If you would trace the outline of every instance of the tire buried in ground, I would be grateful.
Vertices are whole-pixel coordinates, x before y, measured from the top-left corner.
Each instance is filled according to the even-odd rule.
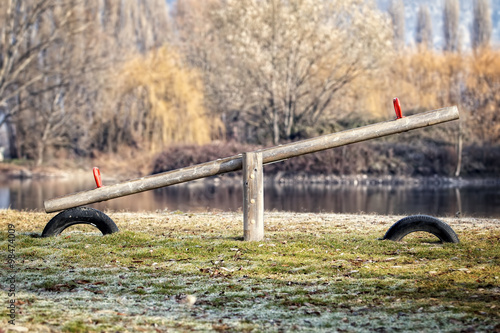
[[[62,211],[50,220],[45,227],[42,233],[42,237],[57,236],[67,228],[73,225],[80,224],[89,224],[99,229],[103,235],[114,233],[119,231],[119,229],[111,218],[99,210],[87,207],[78,207]]]
[[[427,232],[432,234],[439,238],[442,242],[455,243],[459,243],[458,237],[452,228],[444,222],[434,217],[426,215],[412,215],[404,218],[395,223],[386,233],[383,239],[386,239],[394,241],[400,241],[402,238],[411,233],[421,231]]]

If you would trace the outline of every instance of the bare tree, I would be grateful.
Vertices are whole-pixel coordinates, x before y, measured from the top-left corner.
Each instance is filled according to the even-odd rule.
[[[109,80],[120,67],[122,62],[130,57],[157,48],[165,43],[169,36],[168,7],[164,0],[128,0],[116,1],[94,0],[8,0],[5,6],[0,6],[0,16],[7,23],[0,32],[0,125],[6,121],[12,130],[11,142],[18,150],[20,155],[42,163],[47,152],[56,149],[64,149],[86,154],[95,147],[94,138],[101,132],[109,129],[96,126],[94,119],[108,119],[107,125],[114,125],[111,120],[114,109],[108,110],[106,106],[117,105],[103,99],[111,97],[106,93],[114,83]],[[111,145],[117,145],[119,141],[108,140]]]
[[[19,115],[27,105],[24,99],[29,98],[34,94],[30,90],[36,85],[55,74],[54,68],[43,68],[39,65],[44,62],[47,51],[55,44],[61,41],[64,37],[75,34],[72,23],[74,18],[70,0],[57,1],[53,0],[42,0],[38,1],[26,0],[8,0],[0,8],[0,17],[5,23],[0,31],[0,126],[5,122],[9,130],[10,156],[17,158],[19,145],[17,141],[22,131],[17,124],[13,122],[13,118]],[[53,86],[47,85],[42,91],[49,91]]]
[[[41,0],[37,1],[23,0],[7,0],[7,5],[0,7],[0,17],[5,23],[0,31],[0,108],[2,115],[0,119],[0,126],[19,110],[19,105],[13,102],[17,95],[44,77],[44,73],[40,72],[33,75],[26,75],[32,65],[45,50],[61,37],[61,32],[68,25],[70,17],[66,15],[53,20],[52,34],[39,39],[37,35],[40,23],[45,20],[49,20],[48,14],[55,6],[56,2],[52,0]]]
[[[416,42],[421,45],[427,48],[432,48],[432,25],[430,13],[429,8],[425,5],[421,5],[419,9],[417,18],[416,35]]]
[[[77,136],[76,130],[79,126],[75,119],[79,109],[72,104],[79,99],[75,91],[83,89],[86,72],[92,72],[92,66],[88,60],[87,52],[92,53],[92,47],[86,47],[82,40],[82,32],[86,29],[87,23],[81,1],[70,1],[66,2],[55,2],[40,19],[30,40],[35,45],[55,34],[60,37],[51,41],[42,51],[37,53],[36,59],[25,68],[25,77],[43,76],[41,79],[33,82],[18,93],[17,98],[18,111],[11,116],[16,129],[16,144],[22,157],[35,159],[38,165],[43,162],[47,147],[69,147],[71,142],[71,135]],[[59,23],[64,20],[64,31],[56,31],[62,28]]]
[[[389,9],[389,14],[391,18],[393,27],[395,46],[398,50],[399,49],[403,48],[405,44],[405,11],[404,4],[402,0],[392,0]]]
[[[445,0],[444,13],[443,11],[444,26],[443,24],[444,32],[444,37],[445,41],[444,50],[452,52],[459,51],[460,47],[459,42],[459,17],[460,9],[458,0]]]
[[[492,33],[492,27],[491,12],[488,0],[476,0],[474,8],[474,16],[472,28],[472,45],[475,50],[480,48],[489,47],[490,42]]]
[[[205,110],[203,91],[200,76],[197,71],[184,65],[183,57],[173,49],[165,46],[143,55],[138,54],[123,64],[110,79],[113,83],[108,92],[103,96],[108,103],[106,109],[113,110],[102,118],[94,121],[98,128],[106,128],[105,136],[98,135],[100,141],[104,147],[115,151],[121,146],[125,145],[142,148],[151,151],[157,151],[170,144],[187,143],[203,144],[211,141],[220,123]],[[107,126],[110,122],[114,126]]]
[[[214,27],[211,21],[210,14],[220,8],[221,4],[221,0],[207,0],[203,1],[193,0],[177,0],[173,11],[174,25],[176,30],[174,36],[176,36],[174,42],[183,52],[191,63],[204,71],[208,70],[209,63],[208,58],[213,56],[212,52],[213,40],[215,36],[213,33]]]
[[[324,116],[338,92],[368,70],[375,68],[386,53],[390,28],[384,17],[375,7],[364,2],[361,6],[358,1],[271,0],[267,1],[249,0],[227,0],[223,6],[214,7],[208,15],[211,19],[208,40],[212,41],[209,53],[200,54],[205,60],[210,70],[208,88],[215,101],[224,100],[223,104],[213,106],[233,121],[240,121],[239,131],[249,140],[264,142],[270,139],[274,143],[295,138],[306,128],[315,124]]]
[[[100,23],[104,31],[115,39],[120,47],[131,50],[137,50],[144,52],[160,46],[166,41],[169,29],[168,16],[168,7],[165,1],[161,0],[123,0],[121,1],[108,1],[101,7],[102,15],[102,19]]]

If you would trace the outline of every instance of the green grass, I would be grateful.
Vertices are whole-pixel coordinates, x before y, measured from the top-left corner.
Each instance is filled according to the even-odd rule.
[[[454,228],[462,242],[458,244],[440,244],[431,234],[414,233],[398,243],[378,240],[399,217],[365,215],[266,213],[266,239],[262,242],[242,242],[242,217],[235,213],[219,213],[187,214],[179,212],[156,214],[110,213],[122,232],[103,237],[87,226],[75,226],[54,238],[37,238],[50,216],[42,213],[0,210],[0,246],[6,257],[8,223],[16,225],[17,310],[15,323],[32,331],[74,332],[243,331],[284,331],[393,332],[414,331],[500,331],[500,221],[488,219],[443,219]],[[8,328],[7,309],[2,306],[1,326]],[[2,275],[2,299],[8,300],[6,278]]]

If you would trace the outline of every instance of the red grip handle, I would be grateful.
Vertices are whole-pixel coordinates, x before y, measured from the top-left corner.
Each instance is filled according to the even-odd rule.
[[[102,187],[102,181],[100,172],[99,168],[95,167],[93,169],[93,173],[97,188],[98,188]]]
[[[403,118],[402,111],[399,99],[394,97],[393,102],[396,115],[396,119],[400,119]]]

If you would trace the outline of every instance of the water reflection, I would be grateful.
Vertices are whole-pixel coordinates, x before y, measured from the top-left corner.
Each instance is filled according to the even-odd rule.
[[[466,216],[489,217],[500,217],[500,186],[494,184],[490,186],[435,187],[425,186],[358,186],[323,184],[284,184],[266,183],[264,197],[266,210],[309,212],[365,213],[408,215],[419,213],[440,216],[452,216],[459,212]],[[169,209],[194,212],[210,210],[233,211],[242,210],[242,186],[237,183],[211,182],[199,181],[159,189],[95,204],[90,206],[103,210],[150,211]],[[79,191],[90,189],[95,186],[92,180],[73,179],[69,180],[28,180],[12,180],[0,182],[0,208],[25,209],[43,209],[43,201],[49,199]]]

